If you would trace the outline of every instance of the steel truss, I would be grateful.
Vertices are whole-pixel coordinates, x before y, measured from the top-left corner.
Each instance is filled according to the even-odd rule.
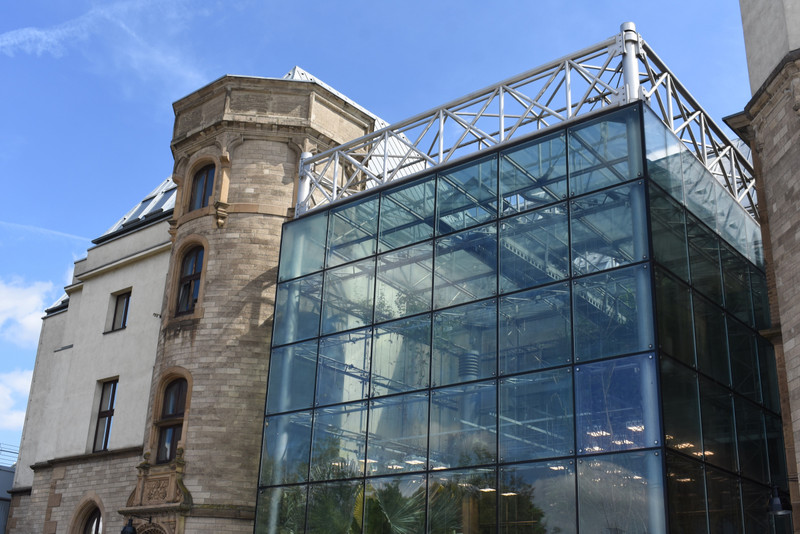
[[[296,215],[360,192],[455,160],[598,111],[642,100],[646,103],[757,221],[758,211],[752,166],[687,90],[635,30],[633,23],[625,23],[618,34],[592,46],[468,95],[449,103],[316,155],[304,152],[300,164],[300,183]]]

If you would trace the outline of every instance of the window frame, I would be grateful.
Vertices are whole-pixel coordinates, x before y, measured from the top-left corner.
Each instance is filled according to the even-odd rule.
[[[189,199],[187,206],[187,213],[201,209],[208,206],[214,194],[214,190],[216,170],[216,166],[212,163],[202,166],[192,177]],[[202,180],[202,190],[198,198],[198,184]]]
[[[175,305],[175,316],[190,315],[194,313],[200,300],[200,285],[202,280],[204,261],[205,263],[205,247],[201,244],[197,244],[192,246],[182,254],[180,264],[177,275],[177,287]],[[188,261],[193,261],[192,273],[184,274]],[[184,294],[188,296],[184,300]]]
[[[84,521],[81,531],[82,534],[99,534],[104,532],[103,525],[103,515],[100,509],[95,506],[89,513]]]
[[[132,292],[130,289],[122,293],[117,294],[114,303],[114,309],[110,331],[115,331],[125,329],[127,325],[130,303]],[[119,316],[121,298],[123,303],[122,316]]]
[[[112,379],[101,383],[100,397],[98,407],[94,438],[92,442],[92,452],[96,453],[108,451],[108,446],[115,410],[116,396],[118,385],[118,379]],[[106,390],[107,386],[110,390],[109,397],[108,397],[110,408],[104,408],[104,400],[106,397]],[[98,438],[102,429],[102,445],[98,448]]]
[[[176,458],[177,448],[183,437],[183,427],[187,409],[189,394],[189,380],[182,376],[173,376],[168,379],[160,394],[160,404],[155,426],[158,430],[155,445],[155,464],[168,464]],[[174,402],[167,402],[172,393],[173,387],[177,387],[177,396]],[[168,444],[167,453],[162,456],[162,452]],[[169,411],[171,406],[177,407],[174,411]]]

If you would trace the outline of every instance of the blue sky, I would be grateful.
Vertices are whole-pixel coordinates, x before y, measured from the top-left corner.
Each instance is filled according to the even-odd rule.
[[[297,64],[390,123],[400,120],[599,41],[618,32],[620,23],[634,20],[640,33],[707,111],[720,123],[722,117],[742,110],[750,96],[738,2],[734,0],[673,0],[669,2],[592,0],[374,2],[360,1],[321,2],[180,0],[91,1],[84,0],[5,2],[0,11],[0,162],[3,203],[0,220],[0,444],[19,444],[43,310],[58,299],[70,278],[73,261],[84,256],[91,239],[96,238],[173,171],[169,146],[173,121],[172,102],[226,74],[280,77]]]

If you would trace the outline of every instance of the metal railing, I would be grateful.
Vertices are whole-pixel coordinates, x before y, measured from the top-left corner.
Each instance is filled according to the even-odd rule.
[[[625,23],[618,34],[592,46],[468,95],[459,99],[316,155],[303,153],[300,163],[300,183],[296,215],[360,192],[446,163],[597,111],[641,100],[647,102],[663,121],[757,221],[758,217],[752,166],[635,30],[634,23]]]
[[[18,447],[8,444],[0,443],[0,466],[11,466],[15,464],[18,459],[19,451]]]

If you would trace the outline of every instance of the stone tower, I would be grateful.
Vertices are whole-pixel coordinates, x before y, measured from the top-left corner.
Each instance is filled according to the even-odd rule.
[[[276,278],[282,223],[293,213],[301,152],[319,152],[374,130],[376,118],[296,67],[285,79],[225,76],[176,102],[172,149],[175,161],[173,180],[179,185],[170,232],[173,242],[164,298],[157,356],[153,372],[143,459],[138,468],[138,483],[121,512],[141,533],[217,533],[252,532]]]

